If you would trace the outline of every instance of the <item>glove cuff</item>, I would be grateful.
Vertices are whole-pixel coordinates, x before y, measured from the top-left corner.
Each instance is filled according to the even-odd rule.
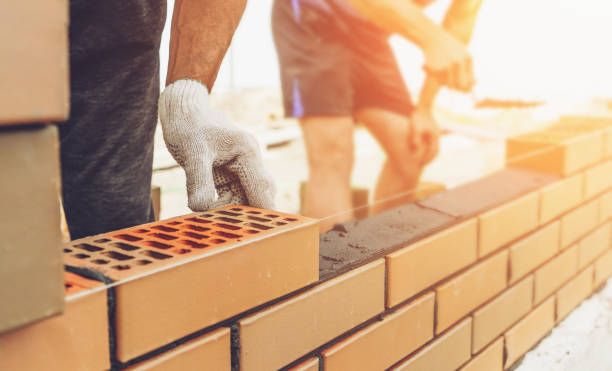
[[[190,115],[193,111],[198,109],[203,110],[208,110],[210,106],[209,101],[209,93],[207,87],[202,83],[196,80],[190,79],[180,79],[167,86],[160,96],[158,104],[160,120],[164,123],[169,121],[173,118],[177,118],[177,116],[181,116],[185,117]]]

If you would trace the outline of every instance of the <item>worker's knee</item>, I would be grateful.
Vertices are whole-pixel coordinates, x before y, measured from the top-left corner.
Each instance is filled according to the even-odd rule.
[[[329,140],[324,143],[320,143],[317,151],[313,151],[309,157],[311,172],[326,176],[349,178],[351,173],[354,159],[353,156],[353,148],[352,141],[340,140],[333,141]]]

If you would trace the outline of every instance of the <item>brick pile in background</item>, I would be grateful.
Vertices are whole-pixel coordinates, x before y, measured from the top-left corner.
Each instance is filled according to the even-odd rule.
[[[74,242],[65,254],[67,264],[120,284],[107,292],[114,318],[109,324],[115,348],[98,346],[99,354],[110,354],[117,368],[157,370],[173,369],[306,370],[500,370],[509,368],[612,274],[612,177],[608,130],[591,122],[581,131],[572,126],[574,137],[589,136],[590,153],[562,150],[557,167],[547,173],[538,172],[539,162],[508,163],[510,168],[463,186],[355,222],[345,223],[320,237],[320,252],[316,248],[316,224],[304,218],[240,207],[187,216]],[[178,264],[192,254],[202,257],[183,266]],[[254,238],[247,230],[260,230]],[[219,225],[239,227],[230,231]],[[319,281],[315,282],[318,257]],[[213,239],[223,239],[216,248]],[[156,272],[138,279],[139,274]]]

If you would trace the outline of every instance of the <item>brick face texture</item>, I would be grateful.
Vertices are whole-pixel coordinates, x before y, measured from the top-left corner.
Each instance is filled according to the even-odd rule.
[[[460,371],[499,371],[503,370],[503,363],[504,341],[501,337],[481,352],[473,357],[471,361],[460,369]]]
[[[437,324],[436,333],[438,334],[443,331],[484,302],[493,297],[506,288],[508,252],[503,251],[482,262],[436,289],[437,299]]]
[[[396,305],[439,281],[475,261],[477,257],[477,221],[473,219],[443,231],[387,256],[388,293],[387,298],[387,306],[391,307]]]
[[[558,221],[544,227],[527,237],[510,246],[510,283],[515,282],[537,267],[551,258],[559,252],[559,246],[560,224]]]
[[[472,353],[478,352],[499,335],[532,309],[533,293],[533,278],[530,276],[509,289],[482,308],[476,311],[473,316],[473,327]]]
[[[380,313],[384,311],[384,283],[385,265],[383,260],[378,260],[325,283],[296,297],[240,321],[240,369],[245,370],[268,370],[280,368]]]
[[[536,308],[528,315],[508,331],[504,334],[505,340],[505,346],[507,357],[505,363],[505,368],[509,367],[534,345],[548,332],[553,328],[555,320],[555,298],[551,297]]]
[[[479,218],[479,256],[483,256],[488,254],[507,243],[535,229],[538,225],[538,193],[533,193],[483,214]]]
[[[325,370],[355,370],[373,370],[386,369],[424,344],[433,337],[434,295],[430,293],[418,299],[386,317],[385,319],[372,325],[323,352]]]
[[[394,371],[406,371],[429,370],[450,371],[455,370],[470,358],[471,324],[471,320],[468,318],[457,325],[428,345],[404,362],[400,363],[397,367],[393,368]]]

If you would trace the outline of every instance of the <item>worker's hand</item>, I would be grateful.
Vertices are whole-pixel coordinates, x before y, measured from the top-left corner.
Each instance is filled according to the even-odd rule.
[[[425,166],[435,158],[439,151],[439,139],[440,133],[439,128],[430,110],[421,109],[417,108],[412,114],[411,119],[412,129],[410,133],[410,144],[413,150],[419,152],[421,156],[421,165]]]
[[[448,88],[465,92],[470,91],[475,83],[473,72],[472,60],[465,45],[448,33],[443,32],[436,42],[424,49],[425,60],[425,64],[424,68],[428,74],[435,78],[439,83],[448,87]]]
[[[270,175],[265,170],[257,141],[252,135],[232,124],[224,113],[211,109],[209,102],[208,89],[202,84],[194,80],[182,79],[170,84],[159,97],[159,114],[167,147],[174,158],[185,170],[187,180],[188,204],[193,211],[202,211],[227,204],[243,204],[261,208],[274,209],[275,185]],[[215,191],[220,197],[216,200]]]

